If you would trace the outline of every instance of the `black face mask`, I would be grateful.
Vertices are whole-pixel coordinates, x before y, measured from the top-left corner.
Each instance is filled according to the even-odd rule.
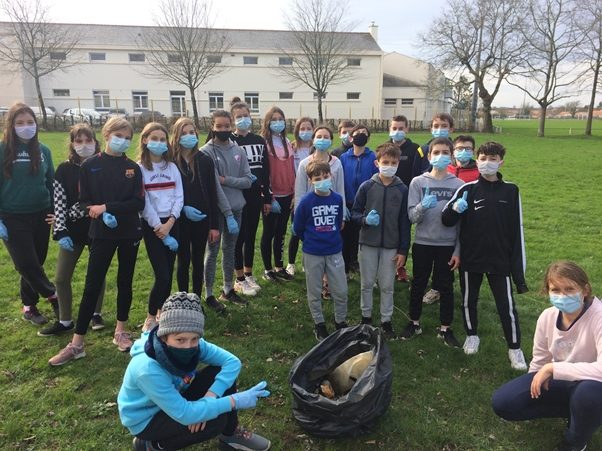
[[[362,133],[358,133],[352,137],[352,143],[357,146],[361,147],[366,145],[368,141],[368,137],[366,134]]]
[[[228,141],[231,135],[231,131],[212,131],[214,137],[215,137],[221,141]]]

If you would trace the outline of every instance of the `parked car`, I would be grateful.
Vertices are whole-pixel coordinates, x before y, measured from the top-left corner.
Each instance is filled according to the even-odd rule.
[[[142,111],[134,112],[134,118],[138,121],[146,122],[155,121],[162,121],[165,119],[165,115],[159,111],[147,110]]]
[[[105,118],[118,117],[122,117],[127,119],[129,116],[128,112],[123,108],[112,108],[107,111],[100,114]]]
[[[100,113],[95,110],[91,109],[81,108],[68,108],[63,111],[63,118],[68,121],[77,122],[86,122],[92,124],[99,124],[102,117]]]
[[[32,106],[30,107],[36,116],[37,119],[41,119],[43,115],[39,106]],[[55,111],[48,107],[45,107],[46,115],[48,119],[53,119],[56,115]]]

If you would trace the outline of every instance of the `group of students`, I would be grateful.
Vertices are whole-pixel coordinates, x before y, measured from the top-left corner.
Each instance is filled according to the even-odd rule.
[[[249,106],[235,98],[230,111],[214,111],[208,141],[200,148],[195,122],[180,117],[169,131],[160,123],[147,124],[140,136],[138,164],[126,156],[134,131],[123,118],[112,118],[103,126],[104,150],[90,127],[81,123],[71,129],[68,159],[54,171],[50,150],[39,142],[35,114],[24,104],[15,104],[6,115],[6,128],[0,148],[0,235],[21,278],[23,318],[37,325],[48,321],[36,307],[40,296],[47,298],[58,320],[37,334],[50,336],[74,330],[73,340],[48,362],[56,366],[85,356],[84,337],[91,322],[93,331],[105,327],[101,312],[107,271],[117,252],[117,318],[113,342],[119,350],[133,354],[120,394],[121,419],[136,437],[134,449],[176,448],[221,434],[221,442],[243,449],[268,449],[270,441],[239,428],[234,410],[252,406],[267,393],[264,382],[237,399],[234,381],[240,367],[233,356],[202,339],[204,320],[199,303],[204,283],[206,305],[220,313],[228,302],[244,304],[262,288],[253,274],[255,243],[259,220],[264,219],[260,249],[267,283],[294,279],[299,242],[302,246],[308,303],[318,341],[329,335],[322,309],[322,298],[333,298],[336,330],[347,326],[347,280],[359,268],[362,324],[372,324],[373,292],[376,283],[380,291],[380,325],[385,337],[408,339],[421,334],[422,304],[440,300],[438,337],[451,347],[461,347],[452,331],[454,270],[459,270],[462,315],[466,334],[464,353],[475,354],[479,347],[477,305],[482,278],[486,274],[501,320],[512,368],[528,369],[520,345],[520,330],[511,282],[519,293],[527,292],[521,204],[517,186],[502,179],[500,170],[507,152],[500,143],[488,142],[476,148],[474,138],[463,134],[452,139],[453,119],[446,113],[435,114],[431,126],[433,139],[421,147],[407,137],[409,122],[403,115],[392,118],[388,142],[369,149],[369,128],[346,120],[339,123],[340,148],[332,150],[334,131],[304,116],[295,122],[293,143],[287,137],[285,113],[275,106],[267,112],[260,135],[253,133]],[[602,343],[601,307],[581,269],[563,261],[551,266],[545,283],[554,307],[539,319],[531,371],[494,396],[494,410],[507,419],[523,419],[544,416],[571,416],[565,440],[571,445],[586,443],[601,422],[574,413],[582,405],[567,399],[596,399],[590,392],[600,390]],[[154,276],[142,338],[135,345],[127,329],[138,246],[143,238]],[[409,280],[405,268],[410,246],[411,223],[415,225],[408,325],[397,335],[392,327],[394,280]],[[71,313],[73,298],[70,281],[85,246],[90,249],[84,290],[75,325]],[[59,247],[55,285],[43,272],[51,224]],[[217,299],[213,292],[219,247],[222,251],[223,287]],[[510,397],[507,392],[529,386],[531,401]],[[163,403],[164,389],[182,395],[175,404]],[[291,218],[288,264],[284,263],[284,242]],[[178,293],[169,297],[176,260]],[[195,371],[199,360],[213,366],[201,374]],[[171,381],[158,382],[156,371],[172,374]],[[191,437],[179,437],[184,429]]]

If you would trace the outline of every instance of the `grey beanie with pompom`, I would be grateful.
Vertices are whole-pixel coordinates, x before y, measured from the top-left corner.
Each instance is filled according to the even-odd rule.
[[[203,336],[204,332],[204,316],[201,305],[200,299],[195,293],[177,292],[171,295],[164,303],[161,309],[157,334],[160,337],[172,333],[193,332]]]

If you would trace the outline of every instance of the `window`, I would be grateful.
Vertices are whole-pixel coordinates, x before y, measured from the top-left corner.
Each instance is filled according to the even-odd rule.
[[[258,57],[256,56],[243,56],[243,64],[248,65],[257,65],[258,63]]]
[[[222,56],[220,55],[208,55],[207,58],[207,63],[210,64],[220,64],[222,61]]]
[[[360,92],[347,92],[347,100],[359,100],[360,98]]]
[[[255,92],[245,92],[244,94],[245,102],[249,107],[251,112],[259,112],[259,93]]]
[[[90,61],[105,61],[106,59],[106,53],[92,52],[91,53],[90,51],[89,56]]]
[[[148,108],[148,91],[132,91],[132,95],[133,105],[134,111],[147,110]]]
[[[279,65],[292,65],[293,63],[293,58],[291,57],[279,57]]]
[[[182,117],[186,115],[186,106],[185,91],[170,91],[170,97],[172,113],[172,117]]]
[[[350,66],[360,66],[361,64],[361,58],[348,58],[347,61],[347,65]]]
[[[313,94],[313,99],[316,100],[318,99],[318,94],[319,93],[315,92]],[[325,99],[327,95],[327,93],[325,93],[322,95],[322,99]]]
[[[279,99],[282,100],[292,100],[293,98],[293,92],[280,92],[279,95]]]
[[[209,92],[209,111],[213,111],[217,109],[223,109],[224,105],[224,97],[223,92]]]
[[[110,108],[109,90],[94,90],[93,92],[94,104],[94,108],[98,110],[105,110]]]
[[[414,99],[410,98],[402,98],[401,101],[401,105],[413,105],[413,103]]]
[[[51,60],[66,60],[66,52],[50,52],[50,54],[49,55]]]
[[[397,105],[397,99],[395,98],[385,98],[384,101],[384,105],[389,105],[389,106],[393,105],[393,106]]]
[[[69,97],[70,95],[70,90],[68,89],[53,89],[53,96],[58,97]]]
[[[130,53],[129,56],[129,62],[145,62],[145,54],[143,53]]]
[[[181,55],[173,54],[168,54],[168,63],[181,63],[182,61]]]

